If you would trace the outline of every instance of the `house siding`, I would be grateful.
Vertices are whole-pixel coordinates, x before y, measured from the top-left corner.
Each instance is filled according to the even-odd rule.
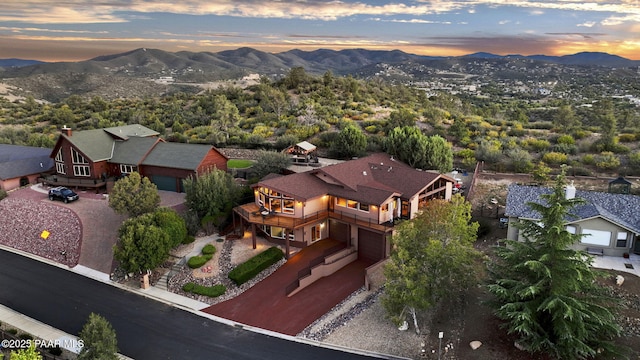
[[[206,173],[215,167],[216,168],[223,171],[227,172],[227,158],[223,156],[220,152],[212,148],[208,152],[202,160],[200,164],[197,169],[198,174]]]

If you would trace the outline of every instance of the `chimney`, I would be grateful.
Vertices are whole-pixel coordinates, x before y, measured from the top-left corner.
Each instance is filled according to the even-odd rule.
[[[69,137],[73,136],[72,135],[72,129],[67,127],[65,126],[67,125],[63,125],[62,130],[61,128],[61,133]]]
[[[571,184],[567,185],[565,189],[565,195],[566,199],[571,199],[575,198],[576,193],[576,189],[574,185],[573,181],[571,181]]]

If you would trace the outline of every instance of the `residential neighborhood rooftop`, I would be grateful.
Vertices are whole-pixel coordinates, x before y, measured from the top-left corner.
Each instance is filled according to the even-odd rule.
[[[601,217],[639,234],[640,230],[640,197],[634,195],[578,190],[576,190],[575,197],[584,199],[585,203],[577,206],[569,212],[577,217],[567,220],[574,221],[588,219],[597,217]],[[536,203],[545,204],[545,200],[540,195],[552,193],[551,189],[546,187],[528,186],[513,184],[509,186],[506,204],[505,215],[508,216],[529,219],[539,219],[540,215],[535,211],[530,208],[529,203]]]

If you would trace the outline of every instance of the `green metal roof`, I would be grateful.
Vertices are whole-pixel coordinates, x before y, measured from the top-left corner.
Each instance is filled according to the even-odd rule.
[[[142,163],[144,165],[153,166],[157,166],[190,170],[196,170],[208,152],[212,149],[212,145],[207,145],[180,143],[172,143],[160,142],[155,146],[151,152]]]

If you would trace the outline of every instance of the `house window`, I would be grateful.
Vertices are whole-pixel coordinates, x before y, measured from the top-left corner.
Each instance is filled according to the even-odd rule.
[[[627,247],[627,236],[628,238],[627,232],[618,232],[617,234],[616,247]]]
[[[321,236],[321,225],[316,225],[311,227],[311,240],[314,241],[320,240]]]
[[[405,219],[408,219],[409,217],[409,202],[405,200],[402,200],[401,207],[401,217]]]
[[[338,197],[337,199],[336,197],[336,204],[339,206],[346,207],[347,201],[346,203],[346,199]]]
[[[567,232],[569,232],[571,234],[576,234],[576,228],[575,226],[567,225],[566,228]]]
[[[581,243],[591,245],[606,246],[610,246],[611,232],[607,231],[598,230],[592,229],[583,229],[582,232],[583,237],[581,239]]]
[[[358,208],[358,202],[352,200],[348,200],[347,203],[347,205],[349,208],[356,209]]]
[[[295,207],[294,209],[295,203],[296,202],[292,199],[285,199],[287,198],[283,199],[283,212],[285,213],[294,214],[295,212]]]
[[[62,154],[62,149],[60,149],[56,155],[55,160],[56,161],[60,162],[64,162],[63,153]]]
[[[368,212],[369,210],[369,205],[367,204],[360,203],[359,205],[359,209],[362,211]]]
[[[123,174],[129,174],[135,171],[137,171],[137,166],[133,165],[120,164],[120,172]]]
[[[88,164],[89,162],[77,151],[73,148],[71,150],[73,162],[75,164]]]
[[[278,198],[270,198],[269,207],[270,211],[275,212],[281,212],[282,206],[282,200]]]
[[[383,212],[387,212],[389,209],[389,204],[387,203],[381,206],[381,211]]]
[[[65,164],[60,162],[56,162],[56,172],[59,174],[66,174],[66,166]]]
[[[78,165],[74,165],[73,167],[74,175],[77,176],[83,176],[87,177],[90,176],[90,170],[89,166]]]

